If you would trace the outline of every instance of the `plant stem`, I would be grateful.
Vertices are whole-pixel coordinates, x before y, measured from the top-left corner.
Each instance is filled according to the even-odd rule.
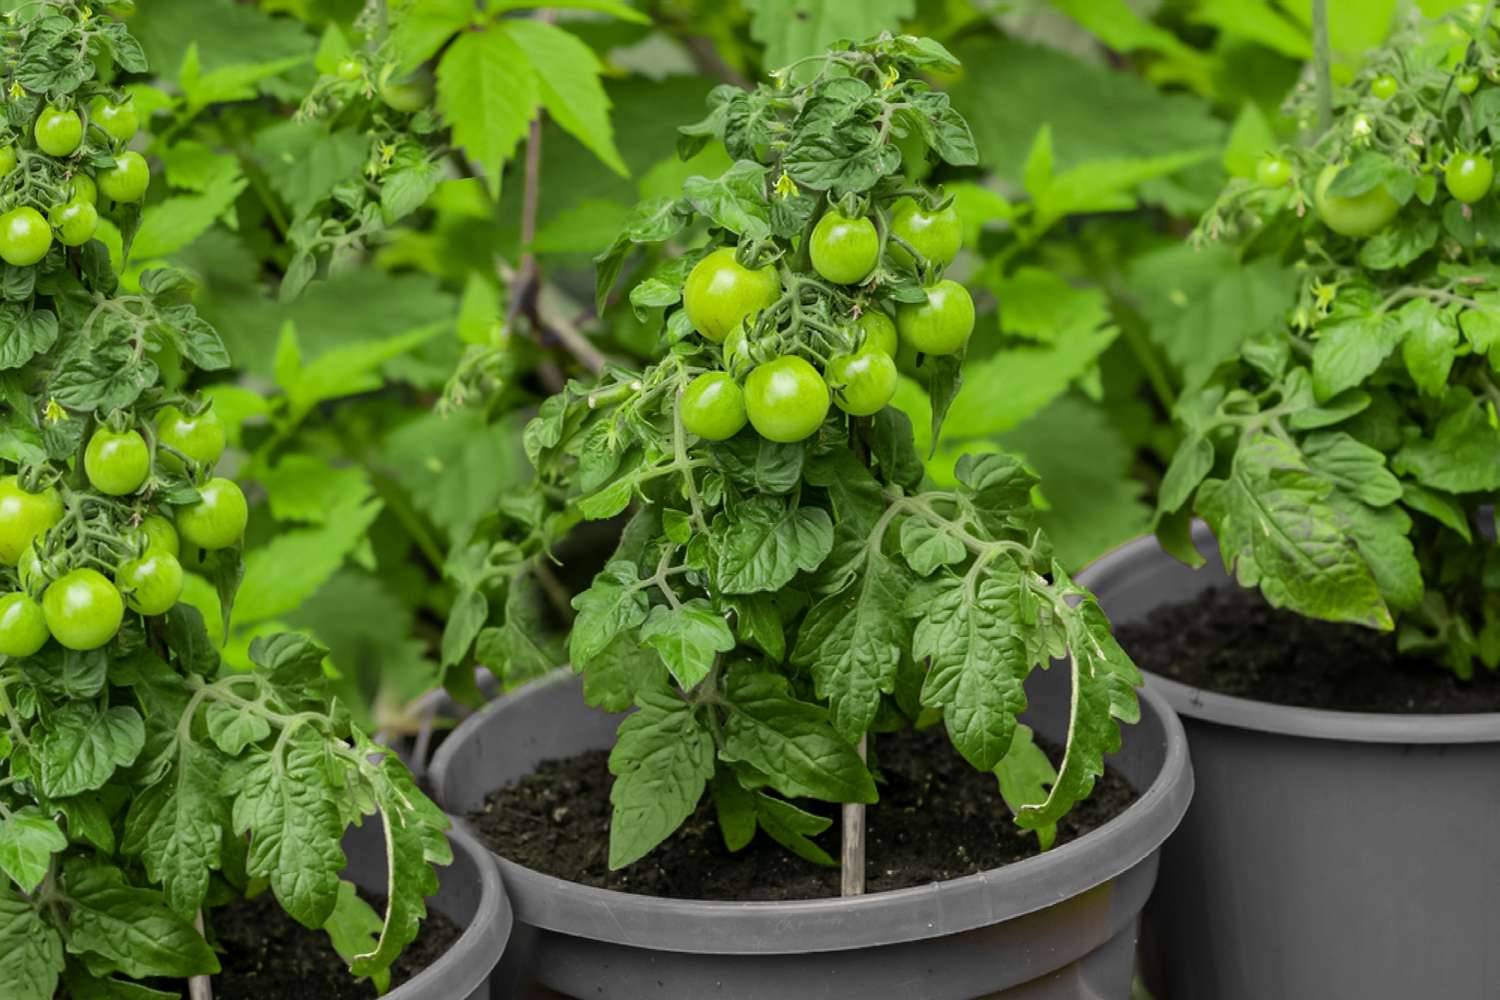
[[[213,994],[210,976],[205,975],[192,976],[188,982],[190,1000],[213,1000]],[[204,935],[205,927],[203,913],[200,908],[195,917],[195,926],[200,935]]]
[[[1312,0],[1312,36],[1315,80],[1318,102],[1318,136],[1325,134],[1332,125],[1331,47],[1328,27],[1327,0]]]
[[[865,890],[866,846],[865,805],[861,803],[847,803],[842,806],[843,831],[841,845],[841,895],[845,897],[864,895]],[[857,752],[862,762],[867,760],[868,734],[862,736],[857,746]]]

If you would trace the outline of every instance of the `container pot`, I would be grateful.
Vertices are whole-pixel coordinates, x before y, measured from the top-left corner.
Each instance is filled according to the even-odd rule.
[[[1182,826],[1163,850],[1160,884],[1147,910],[1145,942],[1147,982],[1159,1000],[1285,1000],[1475,998],[1500,996],[1500,959],[1492,945],[1500,934],[1496,889],[1500,884],[1500,780],[1500,715],[1384,715],[1289,707],[1221,695],[1148,674],[1147,689],[1165,699],[1184,719],[1198,790]],[[1080,575],[1115,623],[1141,620],[1155,607],[1188,599],[1207,587],[1232,584],[1216,557],[1196,573],[1165,554],[1151,537],[1112,552]],[[1214,544],[1205,526],[1198,525],[1194,539],[1207,556]]]
[[[503,881],[517,912],[517,933],[502,968],[497,997],[660,998],[956,1000],[995,998],[1124,1000],[1130,993],[1139,915],[1155,881],[1159,849],[1185,811],[1194,784],[1180,725],[1158,696],[1146,693],[1139,726],[1127,727],[1124,745],[1111,760],[1142,796],[1107,825],[1043,855],[997,870],[937,884],[852,898],[770,902],[724,902],[654,898],[582,886],[497,858]],[[612,746],[619,718],[586,707],[577,679],[563,672],[522,689],[467,719],[439,750],[430,771],[439,802],[458,815],[481,807],[488,794],[531,772],[539,762]],[[1055,742],[1065,735],[1070,680],[1065,670],[1035,673],[1027,722]]]
[[[427,903],[429,912],[440,912],[465,930],[441,959],[385,995],[385,1000],[490,1000],[492,974],[511,936],[514,916],[489,853],[462,829],[449,831],[454,857],[451,865],[438,869],[440,889]],[[343,844],[349,862],[344,876],[366,892],[383,895],[387,892],[386,851],[379,823],[369,820],[346,834]]]

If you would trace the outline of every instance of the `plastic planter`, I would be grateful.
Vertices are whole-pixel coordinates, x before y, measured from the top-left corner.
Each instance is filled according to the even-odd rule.
[[[1193,780],[1179,723],[1158,697],[1147,693],[1140,725],[1128,728],[1123,748],[1111,761],[1142,793],[1140,799],[1106,826],[1039,857],[989,872],[938,884],[853,898],[778,902],[716,902],[646,897],[582,886],[498,859],[503,881],[517,912],[517,933],[502,965],[495,997],[673,998],[923,1000],[1124,998],[1129,995],[1140,912],[1154,885],[1160,846],[1177,825],[1192,793]],[[611,746],[619,719],[587,708],[577,679],[563,672],[510,695],[465,721],[438,751],[431,773],[438,800],[459,815],[479,807],[489,793],[528,773],[541,761]],[[1029,723],[1054,740],[1063,735],[1068,703],[1068,674],[1056,669],[1033,677]]]
[[[1147,981],[1160,1000],[1328,1000],[1336,997],[1387,1000],[1500,996],[1500,962],[1491,945],[1500,926],[1494,895],[1500,882],[1500,844],[1492,833],[1500,810],[1500,715],[1380,715],[1288,707],[1229,697],[1148,675],[1148,689],[1165,698],[1184,720],[1199,788],[1184,823],[1163,851],[1161,881],[1146,917]],[[1216,559],[1197,573],[1176,562],[1149,537],[1129,544],[1080,574],[1115,623],[1140,620],[1158,605],[1185,600],[1204,588],[1230,583]],[[1201,525],[1195,539],[1206,554],[1213,542]]]
[[[428,902],[429,911],[438,911],[465,929],[462,935],[438,961],[384,996],[388,1000],[490,1000],[492,974],[511,936],[513,915],[496,869],[484,849],[464,831],[456,829],[449,833],[454,855],[453,864],[439,870],[440,889]],[[384,894],[387,882],[385,847],[379,824],[368,819],[362,827],[352,829],[343,840],[348,862],[346,877],[365,890]]]

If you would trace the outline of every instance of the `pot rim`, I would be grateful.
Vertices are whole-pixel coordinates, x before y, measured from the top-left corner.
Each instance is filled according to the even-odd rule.
[[[1142,724],[1123,727],[1125,740],[1140,732],[1148,715],[1159,724],[1166,743],[1160,770],[1134,803],[1102,826],[1046,853],[996,869],[951,880],[855,897],[776,901],[714,901],[657,897],[586,886],[527,868],[493,853],[522,922],[560,933],[668,952],[735,954],[842,951],[924,940],[997,924],[1059,903],[1112,880],[1154,854],[1182,820],[1193,791],[1193,775],[1182,725],[1160,694],[1141,688]],[[577,685],[577,678],[564,668],[488,705],[461,723],[435,754],[431,774],[439,803],[447,803],[450,760],[498,714],[562,685]],[[714,943],[695,943],[694,928],[709,922],[715,924]],[[767,948],[767,939],[795,943],[783,948]],[[629,920],[617,919],[622,909],[631,911]]]
[[[1410,744],[1462,744],[1500,741],[1500,713],[1406,714],[1357,712],[1284,705],[1216,693],[1143,670],[1149,689],[1161,695],[1176,712],[1191,719],[1239,729],[1306,738],[1348,742]],[[1139,566],[1156,559],[1177,561],[1163,550],[1155,535],[1146,535],[1118,546],[1081,571],[1075,580],[1097,594],[1115,584],[1126,584]],[[1194,520],[1193,543],[1210,558],[1217,558],[1212,533],[1205,522]]]
[[[456,820],[447,833],[456,855],[467,855],[478,873],[481,887],[478,907],[460,936],[435,962],[385,995],[388,1000],[414,1000],[425,997],[465,998],[481,986],[493,973],[510,939],[514,915],[499,874],[494,864],[489,862],[490,853]]]

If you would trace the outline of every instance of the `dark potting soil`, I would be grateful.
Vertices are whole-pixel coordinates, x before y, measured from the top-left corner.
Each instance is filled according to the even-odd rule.
[[[662,897],[746,901],[820,898],[839,895],[839,872],[797,858],[760,831],[748,847],[732,854],[725,847],[708,796],[679,831],[643,859],[618,872],[607,867],[610,818],[608,752],[596,751],[542,763],[534,773],[491,795],[484,808],[470,816],[482,840],[502,856],[534,870],[590,886]],[[874,740],[880,802],[867,808],[867,890],[872,892],[911,887],[988,871],[1037,854],[1036,837],[1016,827],[992,775],[976,771],[953,750],[941,725],[924,731],[878,735]],[[1134,801],[1138,793],[1112,768],[1097,782],[1092,797],[1078,805],[1059,825],[1058,844],[1072,840],[1114,818]],[[835,819],[833,827],[814,839],[835,859],[838,855],[837,807],[799,800],[799,805]],[[1047,748],[1055,763],[1060,757],[1055,748]]]
[[[214,1000],[376,1000],[378,993],[368,981],[356,981],[323,932],[308,931],[284,912],[269,892],[251,900],[242,900],[215,911],[212,916],[222,970],[213,980]],[[418,938],[404,950],[392,970],[393,988],[417,975],[444,955],[460,937],[464,929],[430,907]],[[383,900],[371,899],[372,904],[383,904]]]
[[[1117,639],[1141,668],[1189,685],[1223,694],[1278,704],[1346,711],[1399,714],[1500,712],[1500,679],[1481,670],[1472,681],[1459,681],[1448,668],[1433,659],[1399,656],[1394,635],[1355,626],[1316,621],[1269,605],[1257,591],[1221,586],[1204,591],[1190,601],[1157,608],[1145,621],[1116,627]]]

